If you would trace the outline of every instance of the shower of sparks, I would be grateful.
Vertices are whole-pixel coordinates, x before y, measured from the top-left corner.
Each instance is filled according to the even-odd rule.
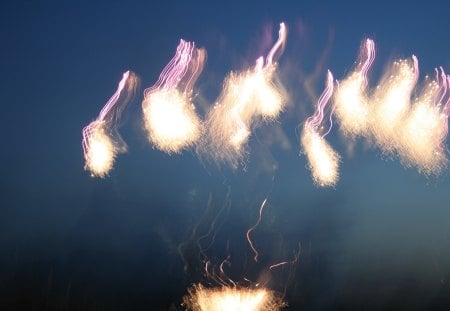
[[[149,141],[157,148],[168,153],[179,153],[184,149],[192,146],[202,133],[202,127],[201,122],[195,111],[192,101],[193,87],[203,68],[206,58],[206,54],[205,50],[195,48],[195,44],[181,40],[174,57],[164,69],[155,85],[145,90],[142,105],[145,127],[147,129]]]
[[[117,131],[122,113],[125,108],[134,96],[139,83],[139,79],[133,72],[127,71],[123,75],[116,92],[109,100],[102,109],[97,119],[92,122],[87,126],[83,128],[82,135],[82,145],[84,153],[85,163],[85,169],[90,171],[92,176],[105,177],[113,167],[116,155],[127,151],[127,146]]]
[[[371,103],[372,108],[371,115],[371,130],[376,142],[385,153],[389,154],[394,152],[398,148],[399,140],[398,129],[401,128],[405,118],[410,110],[411,104],[410,100],[412,92],[417,82],[419,73],[417,58],[413,55],[411,59],[401,60],[394,62],[392,68],[387,72],[375,91]]]
[[[369,100],[367,92],[368,81],[367,76],[368,72],[372,65],[375,58],[375,46],[374,41],[370,39],[366,39],[362,45],[359,55],[359,60],[356,69],[352,72],[343,80],[339,84],[334,97],[335,107],[335,114],[339,122],[340,128],[344,134],[353,137],[364,135],[367,133],[369,125]]]
[[[285,45],[287,32],[285,24],[280,23],[279,37],[266,58],[261,57],[257,59],[255,67],[240,73],[231,72],[225,80],[221,95],[206,117],[205,126],[206,135],[197,148],[198,153],[212,159],[215,163],[228,163],[232,168],[236,168],[242,163],[247,152],[246,147],[252,128],[256,126],[257,120],[275,120],[283,110],[286,99],[285,92],[281,85],[277,84],[275,75],[277,68],[276,60],[282,53]]]
[[[330,71],[328,71],[326,88],[319,99],[318,102],[315,113],[305,122],[301,136],[301,143],[307,158],[314,182],[320,186],[333,186],[337,183],[339,176],[338,170],[340,157],[327,142],[324,137],[329,133],[332,127],[332,122],[331,120],[332,110],[329,116],[330,126],[326,131],[323,125],[326,115],[325,110],[333,93],[333,77]],[[325,134],[321,134],[324,130]]]
[[[450,101],[449,90],[450,80],[441,67],[440,72],[436,69],[436,79],[434,80],[427,78],[424,86],[418,97],[415,100],[409,114],[405,120],[399,135],[402,142],[399,152],[403,163],[407,166],[417,166],[420,171],[427,175],[433,174],[437,176],[446,166],[447,162],[445,142],[448,132],[448,117],[443,109],[447,106]]]

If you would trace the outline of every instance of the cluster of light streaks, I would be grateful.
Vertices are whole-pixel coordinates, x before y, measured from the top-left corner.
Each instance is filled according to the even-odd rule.
[[[195,112],[195,108],[192,102],[193,90],[193,86],[197,80],[203,68],[206,58],[206,54],[205,50],[196,48],[194,43],[181,40],[179,44],[175,55],[161,73],[158,80],[155,85],[145,90],[142,105],[145,127],[148,133],[148,138],[153,145],[162,151],[169,153],[179,153],[181,150],[192,146],[201,135],[202,131],[202,126],[201,121]]]
[[[348,137],[353,138],[357,136],[361,136],[376,144],[385,155],[397,156],[406,167],[416,167],[422,173],[426,175],[438,175],[447,165],[447,154],[445,142],[448,133],[449,77],[445,73],[442,67],[436,70],[436,79],[426,78],[424,84],[416,97],[412,100],[412,94],[416,90],[419,77],[419,66],[417,57],[413,55],[411,58],[394,61],[388,68],[379,83],[370,94],[368,90],[367,73],[373,62],[375,54],[373,40],[367,39],[360,52],[360,60],[356,71],[351,73],[341,82],[334,98],[336,107],[336,116],[343,132]]]
[[[355,137],[363,135],[367,132],[369,124],[369,117],[370,113],[369,98],[367,92],[368,81],[367,76],[368,72],[372,65],[375,58],[375,46],[374,41],[370,39],[366,39],[361,46],[358,63],[355,70],[350,73],[345,79],[339,82],[334,98],[336,116],[339,121],[340,128],[344,134],[351,137]]]
[[[122,113],[133,97],[139,84],[139,79],[133,72],[128,71],[124,73],[117,90],[105,105],[100,112],[98,118],[82,129],[82,145],[84,153],[85,163],[85,169],[90,171],[92,176],[105,177],[113,167],[116,155],[127,151],[127,146],[117,131]]]
[[[281,85],[277,83],[275,74],[277,67],[276,59],[283,52],[286,41],[287,32],[285,24],[281,22],[279,32],[279,37],[265,59],[261,57],[257,59],[255,67],[242,72],[231,72],[225,80],[222,92],[212,109],[207,114],[205,124],[205,135],[197,148],[197,152],[218,164],[224,162],[236,169],[243,161],[247,153],[246,146],[252,130],[256,126],[257,120],[273,120],[277,118],[284,107],[286,100],[286,94]]]
[[[267,289],[260,288],[252,289],[248,288],[230,287],[224,286],[213,288],[207,288],[199,284],[189,288],[189,295],[184,297],[184,304],[187,310],[194,311],[274,311],[281,310],[286,304],[276,293]]]
[[[332,125],[332,118],[333,110],[331,109],[328,116],[330,123],[329,129],[325,129],[324,122],[327,116],[326,109],[329,105],[329,101],[333,93],[334,86],[333,75],[329,70],[327,76],[327,81],[325,89],[318,101],[315,113],[310,117],[305,122],[301,136],[301,144],[306,155],[314,182],[320,186],[334,186],[337,182],[339,178],[339,166],[340,156],[333,149],[325,139],[325,136],[331,131]]]

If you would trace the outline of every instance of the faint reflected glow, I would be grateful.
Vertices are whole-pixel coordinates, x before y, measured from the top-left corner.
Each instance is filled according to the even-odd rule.
[[[340,157],[327,142],[324,137],[329,133],[332,127],[331,116],[333,112],[330,112],[329,121],[330,119],[330,126],[324,134],[320,134],[321,131],[325,131],[323,124],[327,113],[325,112],[330,98],[333,92],[333,77],[330,71],[328,71],[326,88],[325,89],[318,101],[315,113],[305,122],[301,136],[301,144],[306,155],[314,182],[320,186],[334,186],[337,182],[339,178],[339,163]]]
[[[179,153],[184,149],[193,145],[196,140],[200,137],[202,130],[201,122],[195,111],[192,101],[193,86],[198,78],[203,68],[206,58],[206,52],[202,49],[195,48],[195,44],[181,40],[174,57],[164,69],[155,85],[145,90],[144,95],[144,99],[142,105],[145,127],[148,133],[148,139],[154,146],[162,151],[169,153]]]
[[[254,289],[222,286],[217,288],[207,288],[199,284],[189,289],[189,295],[184,297],[184,306],[191,311],[275,311],[279,310],[286,305],[274,292],[266,289]]]
[[[113,167],[116,155],[127,151],[127,146],[117,131],[122,113],[133,97],[137,88],[139,83],[139,79],[133,72],[127,71],[123,75],[116,92],[109,100],[102,109],[97,119],[84,128],[82,132],[82,145],[84,153],[85,163],[85,169],[90,171],[92,176],[101,177],[105,177]]]

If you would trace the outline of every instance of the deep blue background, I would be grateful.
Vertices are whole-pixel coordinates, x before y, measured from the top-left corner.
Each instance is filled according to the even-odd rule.
[[[0,4],[1,125],[2,139],[0,158],[0,310],[176,310],[191,283],[204,281],[196,239],[211,228],[215,238],[206,255],[216,264],[231,254],[230,277],[240,282],[244,276],[265,281],[281,292],[287,285],[286,298],[292,310],[353,309],[449,309],[450,301],[450,179],[447,172],[437,178],[428,178],[380,155],[360,142],[352,155],[346,152],[346,145],[335,129],[328,139],[342,155],[341,179],[335,189],[319,189],[312,184],[304,156],[300,156],[295,128],[311,112],[329,68],[338,80],[351,70],[361,41],[368,36],[376,41],[377,55],[370,82],[373,87],[389,61],[414,54],[419,58],[422,79],[440,65],[450,72],[450,7],[446,1],[304,1],[159,1],[13,1]],[[199,112],[215,101],[227,72],[245,68],[268,49],[264,34],[276,35],[279,21],[285,21],[289,28],[287,49],[280,60],[280,76],[290,95],[289,105],[278,124],[261,126],[252,136],[247,168],[232,172],[227,169],[219,170],[200,162],[193,151],[171,156],[161,153],[148,144],[141,123],[142,90],[124,115],[121,131],[130,151],[119,156],[112,174],[104,180],[91,178],[83,169],[84,161],[81,146],[81,128],[93,120],[114,91],[124,71],[133,69],[141,78],[143,87],[151,86],[172,56],[181,37],[195,42],[208,51],[208,62],[197,84]],[[262,262],[255,264],[244,233],[256,220],[259,204],[270,193],[262,223],[252,236],[262,253]],[[295,272],[282,269],[268,278],[264,272],[269,264],[293,257],[300,243],[301,253]]]

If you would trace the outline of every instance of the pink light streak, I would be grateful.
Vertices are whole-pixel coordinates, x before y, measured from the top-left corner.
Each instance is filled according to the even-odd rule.
[[[175,55],[162,71],[156,83],[151,87],[144,90],[144,97],[150,96],[150,93],[158,89],[172,89],[178,87],[181,80],[185,77],[189,70],[190,63],[193,58],[193,54],[195,50],[195,44],[192,42],[188,42],[182,39],[181,39],[176,51]],[[195,74],[191,77],[189,77],[185,87],[183,91],[187,91],[190,85],[191,87],[193,82]],[[201,71],[199,63],[197,62],[193,71],[194,73],[199,71]]]
[[[360,59],[365,59],[365,60],[362,64],[360,72],[363,80],[361,87],[366,88],[368,84],[368,80],[367,78],[368,72],[370,69],[374,61],[375,57],[375,44],[373,40],[371,39],[366,39],[365,42],[365,50],[360,57]]]
[[[330,70],[328,70],[327,75],[327,79],[326,86],[318,101],[316,109],[313,115],[306,120],[306,126],[312,129],[317,133],[323,128],[322,124],[326,114],[325,110],[333,93],[334,87],[334,83],[333,76]],[[324,137],[331,131],[332,127],[332,119],[333,109],[329,116],[330,126],[326,132],[320,136]]]
[[[266,61],[265,68],[271,67],[274,61],[274,57],[277,55],[280,55],[283,51],[285,47],[286,43],[287,33],[287,29],[285,23],[281,22],[280,25],[279,32],[279,36],[277,41],[272,48],[268,54],[267,58],[266,56]]]

